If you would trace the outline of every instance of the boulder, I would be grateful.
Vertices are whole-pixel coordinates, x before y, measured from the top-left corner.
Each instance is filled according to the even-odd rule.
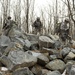
[[[53,72],[49,72],[45,75],[63,75],[58,71],[51,71]]]
[[[0,75],[2,75],[2,73],[0,73]]]
[[[44,65],[48,63],[49,61],[48,57],[44,54],[37,52],[37,53],[33,51],[28,51],[25,53],[30,53],[30,54],[38,59],[37,63],[41,65]]]
[[[8,58],[11,60],[14,65],[14,68],[13,66],[12,70],[16,69],[20,67],[30,67],[36,64],[37,62],[37,58],[33,56],[30,54],[24,52],[20,50],[17,50],[9,52]]]
[[[10,31],[8,36],[12,38],[13,37],[19,37],[23,35],[23,33],[18,29],[12,28]]]
[[[24,68],[20,68],[13,72],[12,75],[35,75],[28,69],[30,68],[25,67]]]
[[[60,51],[60,55],[63,57],[66,57],[67,54],[68,56],[68,54],[71,50],[71,48],[67,47],[65,48],[64,48]]]
[[[15,37],[13,40],[13,41],[21,44],[22,45],[26,44],[24,43],[24,39],[19,37]]]
[[[15,50],[15,43],[13,42],[12,41],[6,49],[4,49],[2,56],[6,56],[11,50]]]
[[[53,35],[49,34],[48,37],[53,40],[55,41],[60,39],[59,38],[57,35]]]
[[[29,40],[24,40],[24,50],[29,50],[31,46],[31,44]]]
[[[39,36],[37,35],[31,34],[27,34],[27,39],[30,41],[31,45],[30,49],[33,50],[38,50],[39,48],[38,42],[39,38]]]
[[[38,75],[38,72],[42,70],[44,68],[37,64],[33,66],[31,70],[33,74]]]
[[[73,39],[71,42],[72,48],[74,48],[75,50],[75,41]]]
[[[69,75],[75,75],[75,65],[72,65],[71,69],[69,73]]]
[[[31,56],[37,57],[41,55],[41,53],[32,51],[27,51],[27,53],[31,53],[33,55]]]
[[[73,60],[67,60],[67,64],[69,62],[73,63],[73,65],[75,65],[75,61]]]
[[[6,35],[1,35],[0,38],[0,46],[5,47],[5,46],[9,46],[10,42],[11,42],[9,37],[5,36]]]
[[[38,64],[43,65],[47,65],[45,64],[49,63],[49,60],[47,56],[46,58],[46,56],[42,54],[37,57],[38,59]]]
[[[58,58],[57,57],[56,55],[50,55],[50,60],[54,60]]]
[[[64,61],[66,62],[68,60],[73,60],[75,58],[75,54],[71,52],[69,52],[69,54],[65,57]]]
[[[54,49],[44,48],[44,46],[42,50],[39,51],[42,53],[46,53],[53,54],[54,53]]]
[[[46,75],[49,71],[47,69],[43,69],[39,71],[36,75]]]
[[[27,39],[26,41],[25,39],[25,45],[27,48],[27,45],[29,49],[34,50],[38,49],[39,46],[38,43],[39,36],[32,34],[28,34],[26,35]]]
[[[75,55],[75,49],[71,48],[71,53],[72,51]]]
[[[9,69],[7,70],[11,70],[14,66],[14,65],[8,57],[4,56],[0,58],[0,62],[6,67]]]
[[[61,48],[61,42],[58,40],[56,40],[54,46],[56,50],[60,50]]]
[[[75,75],[75,64],[74,66],[72,62],[68,62],[66,65],[66,74],[71,75]]]
[[[39,36],[37,35],[31,34],[27,34],[27,39],[30,41],[34,41],[32,42],[37,41],[39,40]]]
[[[49,38],[50,37],[44,36],[40,36],[39,39],[39,45],[42,49],[42,47],[49,48],[49,47],[53,48],[54,44],[54,41]]]
[[[67,62],[66,67],[66,74],[69,75],[71,68],[73,64],[72,62]]]
[[[46,69],[47,68],[54,71],[54,70],[58,70],[62,72],[63,71],[65,67],[65,63],[61,60],[56,59],[56,60],[51,61],[46,65]]]
[[[42,48],[44,49],[39,51],[42,53],[49,53],[51,55],[56,55],[57,58],[62,59],[62,56],[60,55],[60,51],[58,50],[46,48]]]
[[[8,68],[4,67],[1,67],[1,71],[5,72],[8,71]]]

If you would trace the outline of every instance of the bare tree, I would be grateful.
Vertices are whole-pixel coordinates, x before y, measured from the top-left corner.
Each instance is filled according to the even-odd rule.
[[[14,15],[16,23],[18,24],[18,27],[20,30],[21,26],[21,0],[17,0],[17,3],[14,7],[13,12],[14,10]]]
[[[7,16],[10,15],[10,10],[9,12],[10,8],[10,0],[1,0],[2,8],[3,10],[2,11],[3,15],[2,13],[3,17],[3,22],[5,23]]]

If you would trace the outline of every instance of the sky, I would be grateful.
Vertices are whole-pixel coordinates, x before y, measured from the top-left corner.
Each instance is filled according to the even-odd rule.
[[[37,16],[40,16],[40,12],[39,12],[42,8],[44,10],[48,8],[48,5],[52,5],[54,3],[52,2],[56,0],[35,0],[35,14],[36,12]]]
[[[34,7],[36,15],[39,16],[40,16],[40,10],[42,9],[43,10],[47,10],[47,9],[49,5],[53,6],[53,4],[54,4],[56,0],[35,0],[35,7]],[[17,1],[18,0],[10,0],[13,2],[10,4],[14,5]],[[0,5],[0,10],[1,8],[1,3]],[[62,1],[60,0],[59,0],[57,1]]]

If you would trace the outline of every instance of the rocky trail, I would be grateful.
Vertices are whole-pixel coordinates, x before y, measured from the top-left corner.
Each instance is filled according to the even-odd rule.
[[[56,35],[46,35],[40,36],[32,34],[26,34],[22,33],[19,31],[18,31],[11,36],[7,36],[3,35],[0,36],[0,75],[66,75],[65,73],[67,72],[67,75],[71,75],[75,75],[75,66],[74,68],[75,62],[75,48],[74,50],[75,45],[75,41],[72,40],[72,46],[67,46],[63,48],[61,48],[61,42],[59,41],[59,37]]]

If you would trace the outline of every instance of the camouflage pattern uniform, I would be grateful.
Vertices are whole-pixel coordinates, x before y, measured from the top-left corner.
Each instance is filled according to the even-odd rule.
[[[14,26],[15,23],[12,19],[11,21],[11,17],[9,16],[5,23],[3,27],[4,31],[4,35],[8,36],[9,32],[11,31]]]
[[[38,17],[35,22],[34,22],[32,26],[35,28],[34,33],[35,34],[37,34],[39,32],[40,35],[41,33],[42,23],[41,22],[39,17]]]
[[[68,40],[69,38],[69,25],[68,27],[69,22],[70,21],[66,20],[65,21],[61,23],[60,28],[60,34],[59,35],[63,42],[65,43],[67,38]]]

